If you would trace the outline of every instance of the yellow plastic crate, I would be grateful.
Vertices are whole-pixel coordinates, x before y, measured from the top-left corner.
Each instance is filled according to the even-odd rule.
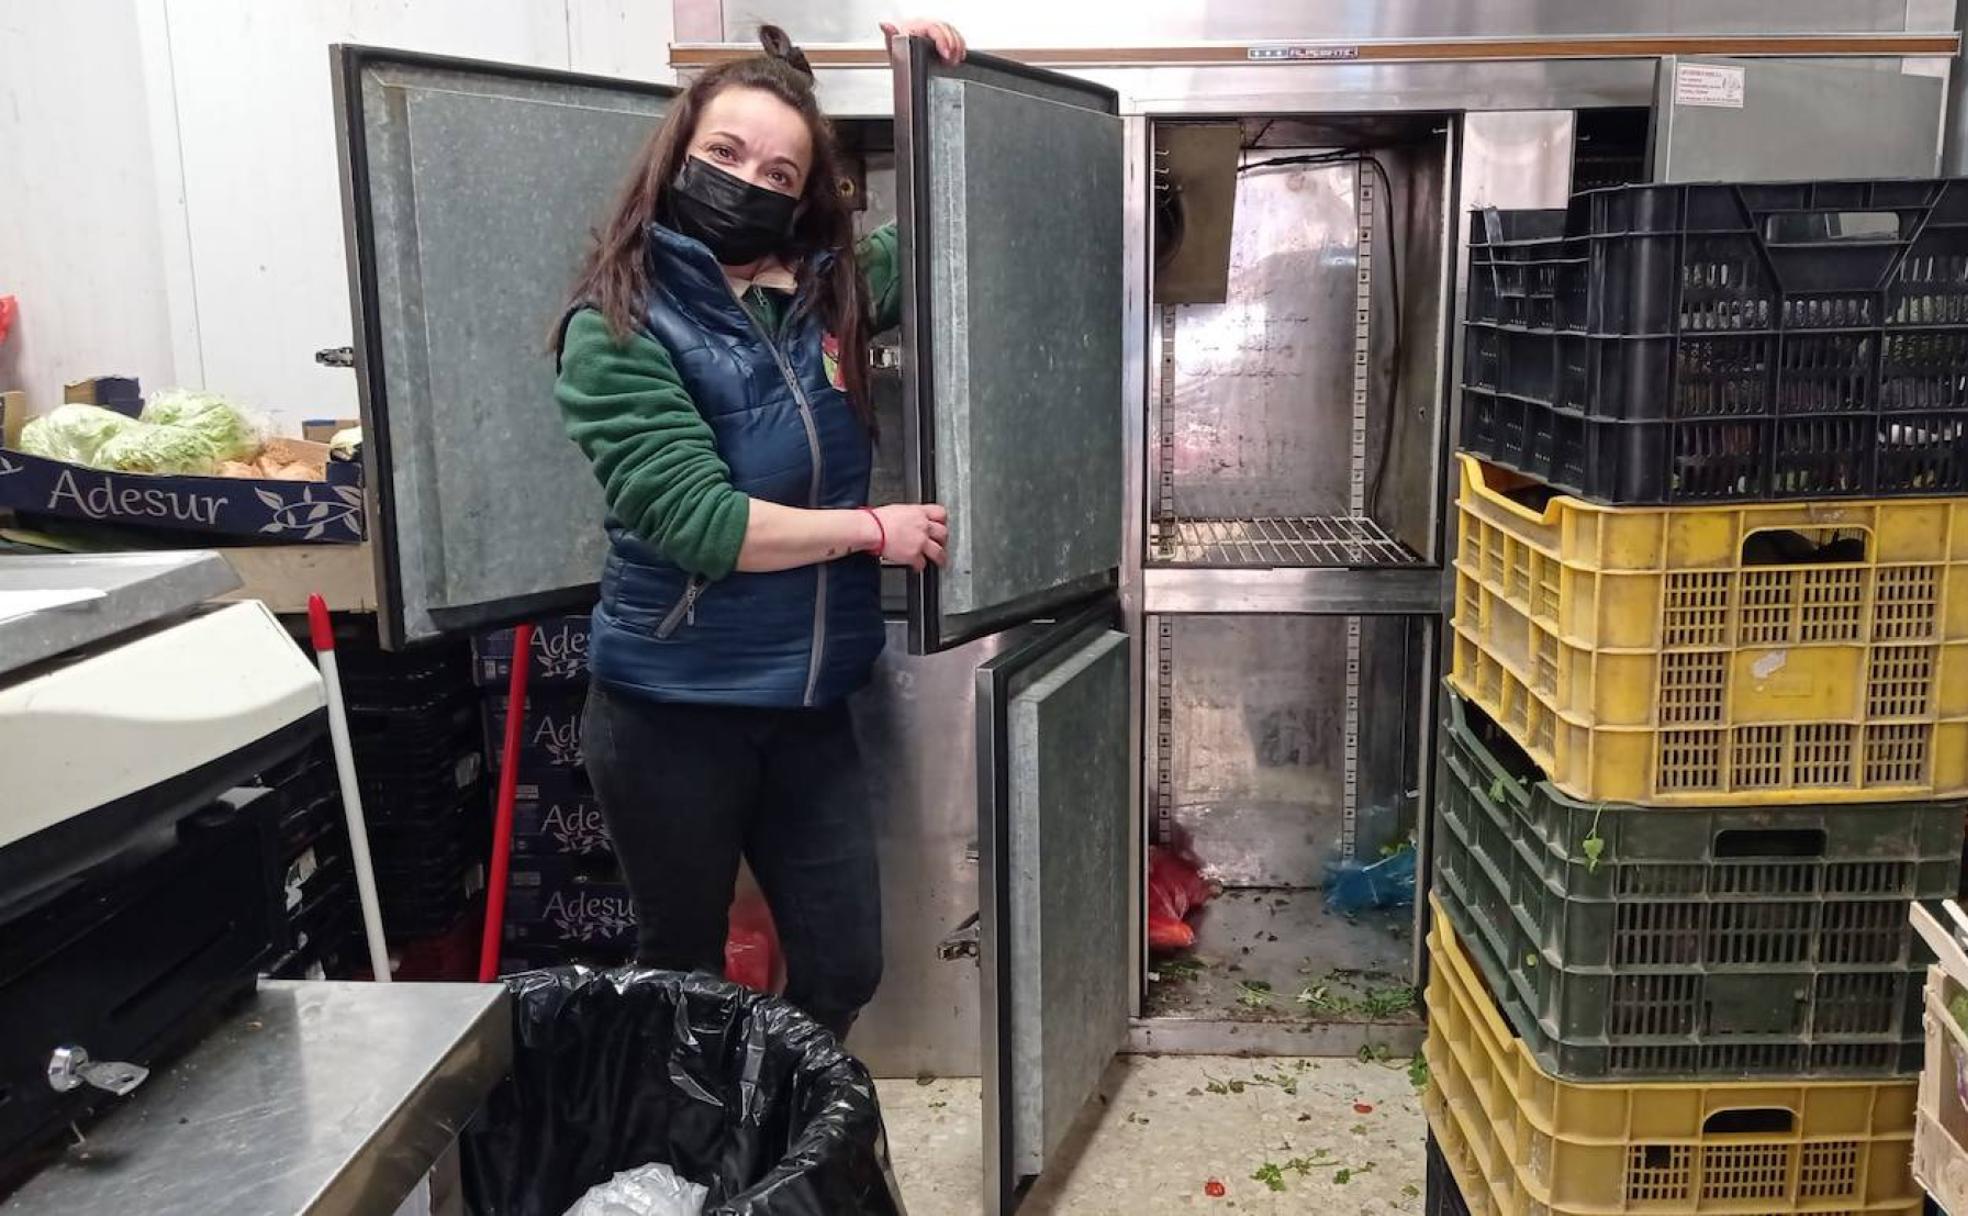
[[[1430,1024],[1424,1048],[1431,1075],[1424,1106],[1472,1211],[1514,1216],[1610,1216],[1618,1214],[1772,1216],[1790,1213],[1920,1213],[1923,1199],[1910,1170],[1917,1084],[1913,1081],[1674,1084],[1568,1084],[1542,1072],[1505,1022],[1437,906],[1429,941],[1432,964],[1426,994]]]
[[[1462,454],[1451,685],[1506,727],[1565,792],[1577,798],[1658,805],[1815,803],[1932,797],[1968,792],[1968,498],[1669,508],[1607,507],[1560,495],[1538,511],[1506,497],[1524,479]],[[1808,562],[1783,548],[1824,545]]]

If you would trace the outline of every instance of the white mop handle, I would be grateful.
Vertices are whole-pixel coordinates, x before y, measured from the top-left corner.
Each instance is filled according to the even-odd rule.
[[[310,604],[316,655],[326,694],[331,740],[341,792],[364,929],[374,978],[378,982],[390,982],[391,972],[363,810],[332,636],[327,629],[327,612],[317,596]]]
[[[363,922],[373,974],[378,982],[390,982],[390,968],[366,826],[334,651],[318,651],[318,659],[327,693],[330,731],[342,797]]]

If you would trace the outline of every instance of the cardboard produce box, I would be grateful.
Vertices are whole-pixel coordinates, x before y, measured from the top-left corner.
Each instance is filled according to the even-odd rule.
[[[597,799],[580,775],[543,775],[537,779],[518,782],[514,807],[512,850],[515,855],[584,858],[604,862],[613,858],[610,839]]]
[[[0,431],[10,442],[0,450],[0,507],[24,514],[291,543],[357,543],[364,538],[363,479],[360,461],[331,459],[326,445],[293,439],[269,440],[268,449],[292,460],[321,466],[326,476],[319,481],[126,473],[31,455],[14,448],[26,409],[23,396],[12,393],[0,397]]]
[[[586,613],[545,619],[536,626],[531,645],[532,664],[529,676],[529,687],[585,687],[589,675],[587,654],[591,619]],[[506,689],[511,675],[515,629],[502,629],[473,638],[474,678],[480,686],[495,690]]]
[[[576,946],[593,949],[627,951],[634,946],[636,921],[633,901],[626,886],[618,879],[592,875],[560,858],[536,858],[522,862],[516,859],[510,872],[503,940],[511,947]]]

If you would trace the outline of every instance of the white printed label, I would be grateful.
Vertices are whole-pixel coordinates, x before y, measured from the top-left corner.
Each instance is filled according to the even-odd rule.
[[[1716,107],[1740,109],[1744,106],[1745,75],[1744,68],[1700,63],[1681,63],[1676,66],[1674,101],[1680,105]]]

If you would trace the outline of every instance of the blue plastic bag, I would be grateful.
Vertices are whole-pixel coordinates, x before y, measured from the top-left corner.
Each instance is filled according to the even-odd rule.
[[[1364,910],[1410,906],[1414,903],[1416,880],[1416,851],[1412,845],[1405,844],[1394,853],[1370,864],[1350,858],[1327,866],[1324,902],[1329,911],[1339,914],[1350,915]]]

